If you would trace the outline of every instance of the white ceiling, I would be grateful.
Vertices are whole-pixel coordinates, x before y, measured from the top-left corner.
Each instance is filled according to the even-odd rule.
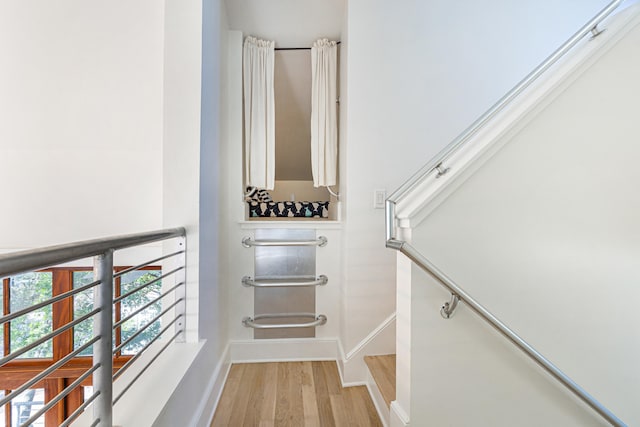
[[[324,37],[334,40],[340,40],[344,11],[346,0],[225,0],[230,30],[241,30],[244,35],[250,35],[269,40],[275,40],[277,48],[288,47],[310,47],[315,40]]]

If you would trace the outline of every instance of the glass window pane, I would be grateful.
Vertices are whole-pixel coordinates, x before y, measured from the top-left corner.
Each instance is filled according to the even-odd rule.
[[[4,405],[0,406],[0,425],[5,425],[5,406],[7,405]],[[3,398],[4,398],[5,394],[4,390],[0,390],[0,399]]]
[[[12,401],[11,422],[12,427],[16,427],[24,424],[27,420],[44,406],[44,389],[29,389],[19,395]],[[44,413],[34,422],[29,425],[37,427],[44,427]]]
[[[93,288],[74,295],[74,319],[77,319],[93,310],[93,294],[94,290]],[[92,317],[74,327],[74,350],[80,347],[91,339],[93,335],[93,317]],[[90,283],[94,281],[93,275],[93,271],[73,271],[73,285],[74,289]],[[92,345],[81,352],[79,356],[92,355]]]
[[[10,311],[14,312],[51,298],[52,292],[52,272],[32,272],[12,277],[10,281]],[[31,312],[11,321],[10,326],[11,352],[15,351],[33,342],[52,331],[52,304]],[[20,356],[20,358],[45,358],[52,357],[52,339]]]
[[[133,294],[122,301],[122,318],[124,318],[144,305],[160,296],[162,286],[160,280],[140,291]],[[151,320],[161,312],[161,301],[158,301],[147,308],[122,325],[122,343],[147,324]],[[160,270],[143,270],[141,271],[134,271],[126,274],[122,277],[121,286],[121,293],[124,294],[145,284],[153,280],[162,274]],[[150,326],[123,348],[122,353],[126,355],[136,354],[140,350],[158,334],[161,328],[160,320],[157,320]]]
[[[0,279],[0,305],[0,315],[4,315],[3,306],[4,308],[4,279]],[[4,355],[4,325],[3,323],[0,327],[0,355]],[[5,418],[0,417],[0,423]],[[1,410],[4,411],[4,409]]]

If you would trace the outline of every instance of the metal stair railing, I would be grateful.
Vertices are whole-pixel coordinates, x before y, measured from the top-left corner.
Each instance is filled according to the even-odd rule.
[[[603,30],[598,29],[598,25],[616,9],[624,1],[616,0],[611,2],[530,73],[430,161],[397,189],[386,201],[385,212],[386,246],[402,253],[423,270],[429,274],[452,293],[452,301],[443,306],[441,313],[447,319],[459,301],[462,301],[476,313],[585,403],[612,425],[618,427],[626,427],[625,423],[558,368],[461,288],[410,244],[398,238],[397,226],[399,219],[396,214],[396,205],[410,196],[411,191],[423,181],[435,173],[437,179],[451,170],[444,163],[455,153],[468,144],[472,137],[579,42],[590,34],[594,37],[598,36]]]

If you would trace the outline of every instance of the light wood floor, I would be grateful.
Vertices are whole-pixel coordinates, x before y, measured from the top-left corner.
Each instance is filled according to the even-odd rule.
[[[341,388],[336,362],[301,362],[234,364],[231,368],[212,423],[212,427],[227,427],[254,426],[258,427],[345,426],[356,426],[367,427],[382,426],[369,394],[364,386]]]
[[[390,407],[390,402],[396,399],[396,355],[383,355],[381,356],[365,356],[364,359],[386,403],[387,407]]]

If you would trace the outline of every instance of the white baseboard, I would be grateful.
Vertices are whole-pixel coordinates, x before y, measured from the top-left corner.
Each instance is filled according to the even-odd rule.
[[[203,394],[204,398],[200,403],[193,417],[190,425],[200,427],[209,427],[211,424],[227,378],[231,365],[229,354],[229,345],[227,345],[209,381],[207,388]]]
[[[345,360],[349,360],[356,356],[363,351],[366,347],[371,345],[377,337],[381,334],[391,326],[394,330],[395,328],[396,313],[394,312],[388,317],[371,332],[362,340],[349,352],[345,356]],[[394,348],[395,346],[395,340],[394,342]]]
[[[263,340],[231,341],[229,345],[230,351],[230,359],[231,363],[300,361],[313,360],[338,360],[339,354],[338,339],[330,339],[303,338],[299,339],[275,339]]]
[[[353,375],[353,369],[351,369],[349,365],[349,361],[346,360],[346,356],[340,340],[338,340],[338,354],[337,365],[341,383],[341,387],[349,387],[367,385],[366,378],[364,375]],[[346,372],[350,373],[349,374],[349,381],[347,378]]]
[[[364,361],[364,355],[378,355],[391,354],[395,353],[396,345],[395,338],[395,324],[396,314],[394,313],[382,322],[350,351],[345,354],[341,346],[340,350],[342,357],[339,361],[340,373],[344,385],[357,385],[366,384],[368,370]]]
[[[367,379],[366,386],[375,407],[378,413],[380,419],[384,427],[390,427],[390,411],[387,407],[383,397],[370,372],[367,368]]]
[[[410,425],[409,416],[400,405],[396,401],[392,401],[390,409],[390,427],[409,427]]]

